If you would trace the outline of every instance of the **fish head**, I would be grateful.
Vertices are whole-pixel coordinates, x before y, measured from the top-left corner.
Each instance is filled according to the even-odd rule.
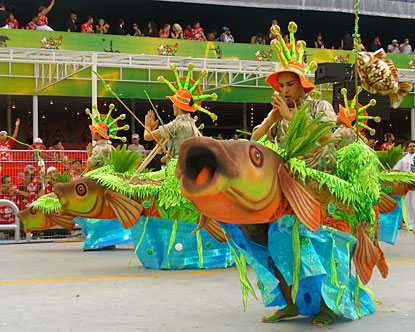
[[[276,212],[282,199],[282,195],[278,180],[278,168],[284,161],[271,150],[257,143],[241,140],[217,140],[207,137],[195,137],[185,140],[180,146],[178,162],[176,168],[176,176],[180,182],[181,191],[184,197],[188,198],[201,213],[210,218],[226,223],[240,224],[247,223],[264,223],[269,222]]]
[[[22,222],[24,226],[25,234],[36,230],[44,230],[49,229],[57,225],[48,220],[47,215],[31,206],[31,207],[25,209],[25,210],[21,211],[17,214],[19,218]]]
[[[104,194],[106,189],[104,187],[100,186],[94,181],[86,177],[84,177],[65,183],[57,183],[54,187],[54,191],[58,198],[62,206],[61,213],[63,213],[74,216],[80,216],[90,218],[98,217],[102,211],[105,203]]]
[[[358,57],[358,67],[361,69],[369,68],[369,67],[373,66],[374,59],[372,54],[367,52],[359,52]]]

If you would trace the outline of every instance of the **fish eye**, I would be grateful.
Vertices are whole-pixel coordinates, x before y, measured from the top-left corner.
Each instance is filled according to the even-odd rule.
[[[251,145],[249,149],[249,156],[251,160],[251,161],[256,167],[260,168],[263,166],[264,160],[264,156],[262,152],[256,146],[252,145]]]
[[[76,193],[80,196],[85,196],[87,192],[86,186],[82,183],[80,183],[76,185],[75,189]]]
[[[31,215],[35,215],[37,212],[37,211],[34,207],[30,207],[29,211]]]

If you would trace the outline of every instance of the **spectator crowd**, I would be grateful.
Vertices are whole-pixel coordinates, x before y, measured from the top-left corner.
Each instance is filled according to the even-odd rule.
[[[71,12],[66,23],[66,31],[94,34],[109,34],[145,37],[154,37],[189,40],[204,41],[212,41],[230,43],[236,42],[229,27],[225,26],[221,27],[220,32],[215,28],[210,28],[207,34],[199,21],[195,21],[191,24],[187,23],[182,26],[177,22],[171,25],[168,23],[163,24],[159,30],[156,21],[149,20],[145,27],[140,27],[137,22],[133,22],[130,29],[123,18],[120,18],[113,27],[104,18],[100,18],[95,22],[93,16],[89,15],[83,20],[79,21],[77,13]],[[30,22],[24,26],[19,24],[12,11],[7,12],[3,3],[0,3],[0,28],[13,29],[18,29],[54,31],[49,25],[47,16],[55,4],[55,0],[52,0],[48,7],[40,6]],[[367,48],[363,45],[361,38],[359,38],[358,46],[360,51],[369,51],[374,52],[383,47],[388,53],[403,54],[412,54],[413,50],[408,37],[401,42],[394,38],[390,44],[385,47],[381,44],[379,35],[375,37]],[[269,29],[266,33],[259,32],[252,36],[250,40],[250,44],[269,44],[279,36]],[[339,42],[339,50],[352,50],[354,42],[353,38],[349,32],[345,31],[343,38]],[[321,48],[327,48],[324,41],[324,37],[322,33],[318,33],[313,43],[308,47]],[[287,34],[280,32],[283,38],[287,44],[289,39]],[[278,25],[278,21],[275,19],[271,21],[271,25]]]

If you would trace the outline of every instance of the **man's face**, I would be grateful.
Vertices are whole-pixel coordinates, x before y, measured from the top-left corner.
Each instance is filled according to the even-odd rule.
[[[132,139],[133,144],[138,145],[139,143],[139,138],[136,138]]]
[[[98,141],[102,139],[102,137],[96,132],[91,132],[92,139],[95,141]]]
[[[63,147],[62,142],[60,142],[54,146],[55,150],[61,150]]]
[[[407,45],[409,44],[409,39],[407,38],[404,40],[404,44]]]
[[[81,164],[79,161],[77,161],[73,163],[72,166],[72,170],[77,171],[79,171],[80,170],[82,165]]]
[[[399,45],[398,44],[398,42],[394,41],[392,44],[395,46]]]
[[[11,188],[12,186],[12,181],[10,177],[8,177],[4,179],[4,182],[3,187],[7,188]]]
[[[407,150],[409,154],[414,154],[415,152],[415,144],[414,142],[410,142],[408,145]]]
[[[31,177],[32,178],[33,178],[36,171],[37,170],[33,167],[29,167],[27,171],[25,171],[25,175],[27,175]]]
[[[56,178],[57,180],[57,172],[58,171],[54,170],[50,172],[49,171],[49,176],[50,178],[55,180]]]
[[[373,40],[377,43],[379,43],[379,37],[377,37]]]
[[[88,22],[91,26],[93,23],[93,18],[90,18]]]
[[[78,20],[77,19],[77,15],[75,14],[71,14],[71,19],[74,21]]]
[[[2,143],[6,142],[7,138],[5,134],[0,134],[0,142]]]
[[[278,25],[278,21],[274,19],[273,21],[272,19],[272,25]]]
[[[35,150],[36,149],[40,149],[42,144],[43,143],[34,143]]]
[[[178,116],[179,114],[179,112],[180,108],[173,103],[174,116]]]
[[[298,77],[296,74],[289,72],[283,72],[278,75],[278,80],[282,96],[285,98],[286,103],[290,106],[294,106],[294,103],[301,99],[305,99],[305,94],[304,89],[301,85]]]

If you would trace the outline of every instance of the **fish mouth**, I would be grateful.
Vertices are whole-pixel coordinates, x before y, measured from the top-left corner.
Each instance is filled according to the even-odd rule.
[[[195,137],[187,139],[183,142],[180,148],[178,162],[176,168],[176,177],[180,180],[182,193],[185,197],[189,199],[202,196],[210,196],[217,195],[226,184],[228,178],[234,177],[238,175],[240,171],[239,167],[227,152],[223,145],[226,144],[226,141],[220,142],[208,137]]]

